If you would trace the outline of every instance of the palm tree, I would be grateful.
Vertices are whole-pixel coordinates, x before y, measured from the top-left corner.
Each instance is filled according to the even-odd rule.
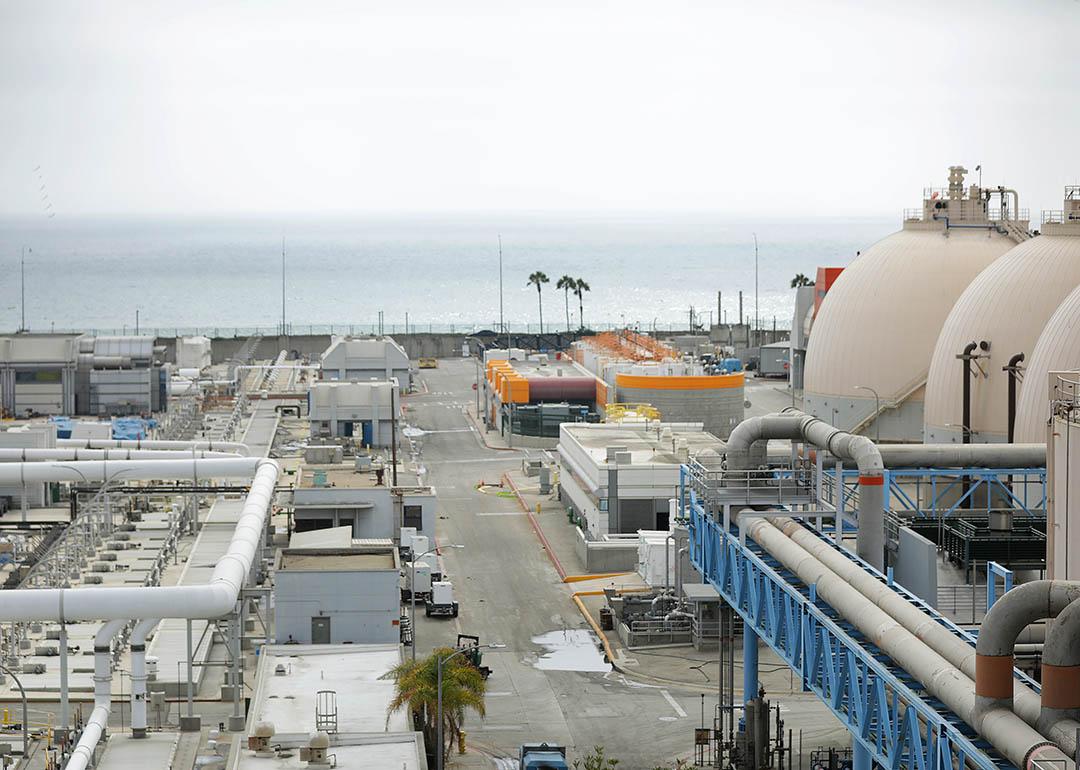
[[[542,284],[550,282],[548,277],[543,271],[536,271],[531,274],[528,279],[527,285],[532,284],[536,286],[538,294],[539,313],[540,321],[540,334],[543,334],[542,296]]]
[[[589,284],[581,278],[577,278],[575,284],[574,292],[579,300],[579,324],[581,329],[585,329],[583,322],[583,293],[591,290]]]
[[[486,682],[479,670],[468,662],[466,656],[460,655],[448,660],[457,650],[450,648],[435,648],[430,656],[416,660],[405,660],[381,677],[395,681],[395,696],[387,707],[387,725],[391,714],[402,708],[408,708],[415,723],[420,725],[428,745],[434,745],[437,740],[438,659],[442,657],[442,703],[445,744],[442,748],[444,762],[448,757],[450,748],[459,737],[467,709],[485,717],[485,705]]]
[[[576,282],[574,278],[564,274],[557,282],[556,288],[564,290],[566,317],[567,332],[569,333],[570,329],[570,322],[568,298],[571,291],[576,291]]]
[[[790,283],[790,288],[796,288],[806,286],[814,286],[814,281],[810,280],[804,273],[797,273]]]

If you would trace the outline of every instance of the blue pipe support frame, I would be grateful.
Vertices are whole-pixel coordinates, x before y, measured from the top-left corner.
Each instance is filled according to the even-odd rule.
[[[781,575],[785,568],[752,543],[740,544],[738,534],[726,529],[709,515],[690,489],[680,501],[680,511],[688,521],[691,563],[744,621],[746,628],[762,639],[800,678],[804,690],[814,692],[851,734],[855,746],[864,749],[871,762],[887,770],[966,770],[999,770],[1012,767],[987,744],[973,737],[973,732],[939,702],[928,703],[914,690],[922,688],[878,650],[841,626],[843,619],[833,620],[826,605],[816,606],[809,598],[810,591],[793,574]]]
[[[871,770],[873,763],[871,753],[863,745],[853,738],[852,754],[853,760],[853,770]]]
[[[759,675],[759,658],[758,635],[754,629],[744,624],[743,643],[743,700],[744,704],[756,697],[758,691]]]

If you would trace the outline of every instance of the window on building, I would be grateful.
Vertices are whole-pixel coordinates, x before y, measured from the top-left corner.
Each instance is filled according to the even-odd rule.
[[[422,512],[424,508],[420,505],[404,505],[403,526],[408,527],[415,527],[418,531],[423,529]]]

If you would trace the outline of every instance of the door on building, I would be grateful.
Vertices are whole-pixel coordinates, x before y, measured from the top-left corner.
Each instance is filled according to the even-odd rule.
[[[362,421],[362,446],[369,447],[373,445],[373,422],[369,420],[365,421]]]
[[[331,619],[328,617],[311,617],[311,640],[312,644],[331,644]]]

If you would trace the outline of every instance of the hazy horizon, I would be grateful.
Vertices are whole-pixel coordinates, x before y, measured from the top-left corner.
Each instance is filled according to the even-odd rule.
[[[945,185],[948,165],[983,166],[985,184],[1013,187],[1036,220],[1039,210],[1060,208],[1063,185],[1080,182],[1080,158],[1070,151],[1080,116],[1073,78],[1080,69],[1080,3],[1075,0],[917,2],[884,5],[842,0],[809,4],[790,0],[741,5],[679,0],[661,6],[641,0],[515,6],[483,0],[446,4],[422,0],[405,7],[363,2],[219,2],[18,0],[0,5],[0,96],[6,108],[0,131],[0,216],[81,217],[346,217],[388,214],[714,212],[733,218],[895,217],[920,201],[922,187]]]

